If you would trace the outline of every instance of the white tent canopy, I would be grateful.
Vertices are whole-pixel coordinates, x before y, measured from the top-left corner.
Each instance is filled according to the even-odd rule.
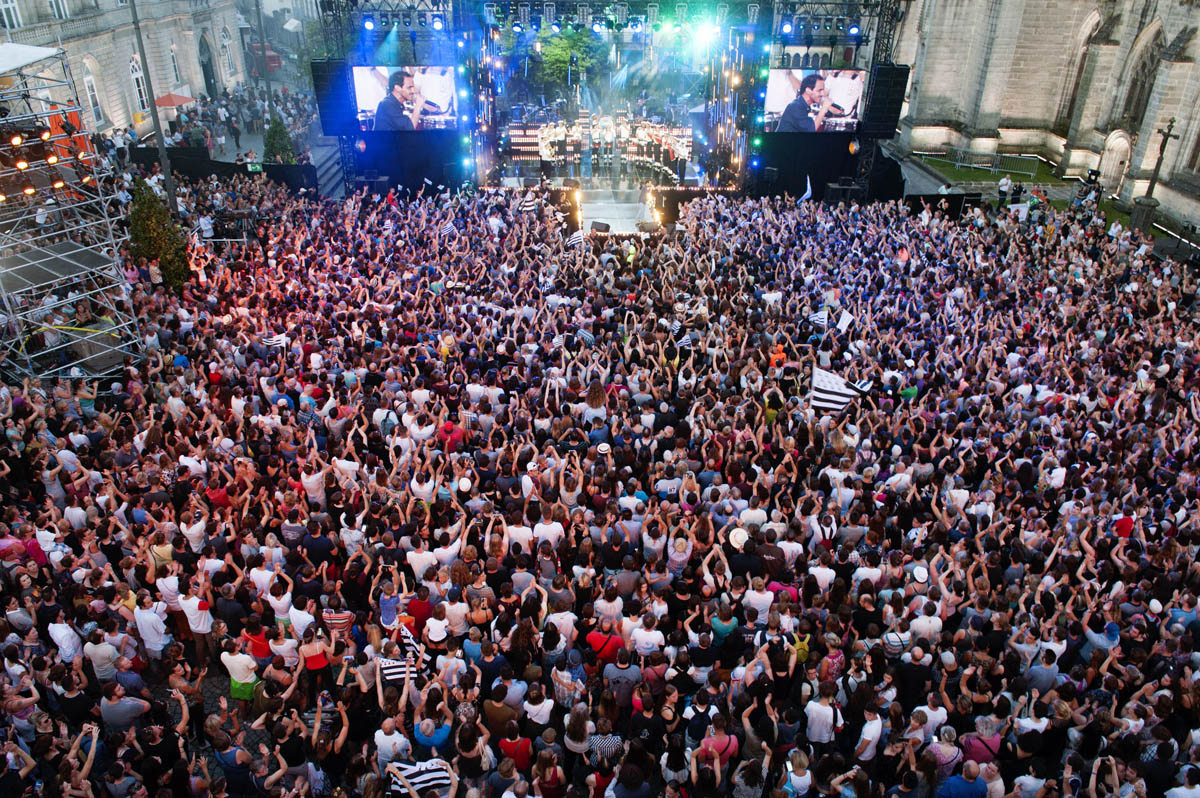
[[[12,43],[0,44],[0,75],[18,71],[25,67],[55,56],[59,51],[55,48],[51,48]]]

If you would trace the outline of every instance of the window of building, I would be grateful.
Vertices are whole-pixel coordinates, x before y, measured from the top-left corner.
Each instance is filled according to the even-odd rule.
[[[181,72],[177,58],[176,47],[173,43],[170,47],[170,62],[175,86],[183,83]]]
[[[54,18],[60,20],[66,20],[70,18],[70,12],[68,0],[49,0],[50,9]]]
[[[1198,135],[1193,145],[1191,153],[1187,163],[1187,168],[1194,172],[1200,172],[1200,135]]]
[[[147,110],[150,106],[150,101],[147,89],[145,77],[141,64],[136,55],[131,57],[129,69],[135,93],[138,110]]]
[[[0,25],[9,29],[14,29],[22,26],[21,14],[18,5],[17,0],[0,0]]]
[[[221,52],[225,67],[226,73],[226,77],[231,78],[237,73],[231,45],[231,38],[228,29],[223,29],[221,33]]]
[[[84,84],[86,101],[90,110],[93,122],[98,124],[103,122],[104,118],[103,110],[94,77],[90,69],[85,64],[84,73]]]

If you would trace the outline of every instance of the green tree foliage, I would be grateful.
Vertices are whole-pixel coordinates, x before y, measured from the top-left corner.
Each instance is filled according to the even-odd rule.
[[[280,117],[274,115],[264,138],[264,162],[271,163],[296,164],[296,155],[292,139]]]
[[[589,29],[578,32],[566,28],[558,35],[544,28],[538,36],[541,43],[541,58],[534,71],[536,75],[534,82],[548,88],[561,87],[565,90],[570,70],[571,86],[578,85],[581,70],[587,73],[589,80],[594,80],[602,69],[607,67],[609,44]],[[570,67],[570,57],[573,53],[578,57],[577,67]],[[515,51],[512,57],[521,57],[523,53]]]
[[[187,245],[185,236],[179,226],[172,218],[165,204],[146,181],[139,179],[134,186],[130,217],[130,252],[135,259],[158,260],[165,283],[179,292],[190,277],[190,272],[187,257]]]

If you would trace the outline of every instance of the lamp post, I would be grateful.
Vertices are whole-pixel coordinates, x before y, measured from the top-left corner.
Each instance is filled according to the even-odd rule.
[[[163,130],[159,116],[155,93],[151,76],[151,69],[147,57],[135,0],[129,0],[129,5],[147,92],[149,96],[151,114],[157,141],[160,164],[164,178],[164,189],[166,194],[168,210],[172,216],[177,215],[178,211],[174,182]]]
[[[275,115],[269,73],[269,65],[266,53],[267,46],[264,29],[261,0],[255,1],[260,42],[261,74],[264,81],[267,94],[267,121],[263,133],[265,142],[266,131]]]
[[[1162,136],[1157,159],[1145,196],[1134,198],[1130,222],[1132,227],[1144,233],[1151,233],[1159,201],[1152,196],[1157,185],[1161,168],[1165,155],[1165,150],[1170,140],[1181,138],[1178,134],[1172,133],[1177,120],[1173,117],[1169,119],[1167,128],[1156,131]]]

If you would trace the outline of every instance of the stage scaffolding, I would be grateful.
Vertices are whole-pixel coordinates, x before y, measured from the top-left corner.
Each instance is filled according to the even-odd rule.
[[[126,236],[119,234],[108,206],[112,199],[101,185],[107,177],[93,147],[64,50],[0,43],[0,295],[3,317],[0,321],[0,369],[8,379],[67,376],[97,377],[118,371],[126,355],[137,354],[138,332],[116,256]]]

